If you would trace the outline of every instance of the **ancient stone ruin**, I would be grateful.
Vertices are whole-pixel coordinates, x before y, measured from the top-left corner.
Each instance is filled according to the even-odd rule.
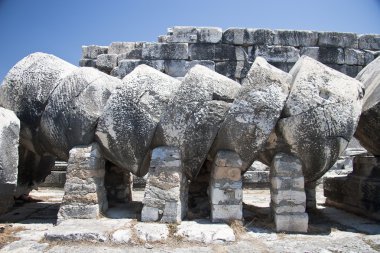
[[[130,200],[130,174],[147,177],[141,220],[179,223],[187,216],[190,187],[197,183],[201,175],[206,175],[211,222],[243,220],[242,178],[253,162],[260,161],[270,167],[271,208],[277,231],[308,232],[308,210],[315,208],[315,184],[335,163],[354,135],[373,156],[356,157],[353,174],[344,180],[328,182],[331,202],[340,202],[370,211],[378,218],[379,210],[379,158],[380,58],[375,59],[380,49],[380,37],[376,35],[359,35],[348,33],[297,31],[276,31],[261,29],[229,29],[223,32],[220,28],[175,27],[157,43],[137,42],[114,42],[109,47],[84,46],[79,68],[52,55],[36,52],[19,61],[9,72],[0,87],[0,147],[5,151],[0,154],[0,213],[6,212],[12,205],[13,197],[27,193],[44,181],[56,161],[68,161],[64,196],[59,212],[59,221],[66,219],[96,219],[106,211],[110,198]],[[334,187],[350,188],[339,195],[333,192]],[[363,196],[363,187],[371,193]]]

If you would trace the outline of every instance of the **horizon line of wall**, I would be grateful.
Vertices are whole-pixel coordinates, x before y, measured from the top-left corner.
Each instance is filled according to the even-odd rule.
[[[209,67],[219,73],[239,82],[245,77],[252,63],[258,55],[263,57],[271,64],[287,72],[291,69],[300,56],[306,55],[319,61],[334,69],[353,77],[357,75],[363,67],[380,55],[380,34],[368,34],[360,35],[353,33],[306,31],[296,30],[279,30],[240,28],[230,28],[224,31],[220,28],[214,27],[194,27],[177,26],[168,29],[168,33],[158,37],[158,42],[113,42],[108,46],[100,46],[96,45],[82,46],[82,58],[79,63],[80,66],[94,67],[115,77],[122,78],[133,70],[137,65],[146,64],[171,76],[179,78],[183,77],[192,66],[199,64]]]

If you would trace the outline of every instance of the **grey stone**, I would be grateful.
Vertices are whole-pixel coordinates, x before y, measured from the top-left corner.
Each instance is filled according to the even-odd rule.
[[[363,35],[359,36],[359,48],[362,49],[376,50],[380,50],[380,35],[378,34],[376,35]]]
[[[88,46],[82,46],[82,58],[95,59],[96,59],[98,55],[103,54],[107,54],[108,52],[108,47],[104,46],[90,45]]]
[[[232,229],[226,224],[210,224],[209,222],[202,220],[197,220],[193,221],[184,221],[179,225],[175,234],[177,236],[182,237],[187,241],[204,243],[208,244],[213,243],[222,243],[235,242],[236,238]]]
[[[257,157],[258,152],[262,150],[267,141],[279,118],[289,92],[291,79],[290,75],[270,65],[262,57],[257,57],[246,77],[243,82],[242,87],[230,108],[223,122],[220,127],[218,134],[214,142],[210,153],[215,155],[218,150],[233,150],[239,155],[243,162],[243,171],[246,171]]]
[[[215,70],[215,64],[213,61],[207,60],[195,60],[191,61],[181,60],[168,60],[166,61],[165,62],[165,73],[173,77],[184,77],[189,70],[193,67],[198,64],[207,67],[212,70]]]
[[[328,32],[320,32],[319,34],[319,38],[318,45],[324,47],[331,47],[350,48],[358,48],[358,38],[357,34],[351,33]]]
[[[231,45],[223,44],[189,44],[189,56],[191,60],[214,60],[218,61],[229,60],[243,60],[247,58],[247,54],[242,47],[236,47]]]
[[[15,113],[22,123],[20,132],[22,145],[34,152],[42,154],[44,152],[40,146],[37,137],[38,128],[41,117],[50,96],[58,84],[58,80],[62,78],[75,69],[75,66],[68,63],[52,55],[41,53],[33,53],[20,61],[9,71],[0,87],[0,106],[15,112]]]
[[[63,160],[67,161],[69,150],[75,146],[80,145],[88,145],[93,141],[98,120],[102,113],[108,99],[113,91],[122,84],[120,80],[92,68],[78,68],[60,80],[56,88],[52,94],[42,116],[40,124],[40,138],[44,147],[49,153],[54,155]]]
[[[215,70],[216,72],[234,80],[241,79],[245,78],[251,66],[251,63],[247,61],[223,61],[221,62],[216,62],[215,66]]]
[[[251,29],[247,28],[245,32],[244,39],[244,44],[247,45],[273,45],[275,36],[275,32],[271,30],[267,29]]]
[[[320,47],[319,49],[318,58],[317,60],[321,62],[326,64],[330,63],[335,64],[344,64],[345,62],[345,56],[344,49],[335,47]]]
[[[299,50],[294,47],[288,46],[255,46],[255,50],[254,55],[255,58],[259,56],[263,57],[264,58],[269,62],[296,62],[299,58],[300,57]]]
[[[158,125],[152,147],[163,146],[171,146],[180,147],[182,154],[182,159],[185,172],[190,179],[197,175],[205,159],[219,128],[220,123],[223,121],[224,116],[228,109],[229,105],[235,97],[240,87],[239,84],[203,66],[197,65],[188,72],[177,91],[168,104],[167,109],[162,115]]]
[[[96,67],[100,70],[105,72],[108,73],[115,67],[117,66],[118,57],[117,54],[101,54],[97,56],[96,65]]]
[[[319,34],[316,32],[311,31],[289,30],[275,30],[275,33],[274,40],[273,44],[277,45],[288,46],[293,46],[297,47],[302,46],[310,47],[315,46],[318,44],[318,40]]]
[[[150,144],[161,115],[166,108],[167,104],[179,87],[180,83],[179,81],[148,66],[144,65],[139,65],[135,70],[123,79],[123,86],[116,90],[109,99],[103,113],[100,118],[97,126],[96,135],[96,139],[100,144],[105,157],[110,161],[121,168],[140,176],[145,175],[148,169],[150,156],[149,152]]]
[[[233,205],[229,204],[225,205],[221,204],[223,205],[211,205],[211,217],[210,217],[212,222],[219,222],[237,220],[241,220],[243,216],[242,209],[242,205]]]
[[[300,50],[300,56],[305,55],[312,58],[316,60],[318,60],[319,54],[319,47],[302,47]]]
[[[198,32],[198,42],[201,43],[217,43],[221,42],[222,38],[222,29],[217,27],[199,27],[197,28]]]
[[[144,64],[149,66],[159,71],[164,72],[165,69],[164,60],[122,60],[117,64],[119,64],[117,68],[113,68],[115,69],[110,73],[114,76],[116,76],[121,79],[122,79],[127,75],[133,71],[137,66]]]
[[[143,223],[137,223],[139,224],[135,225],[133,229],[135,230],[137,237],[141,240],[145,242],[162,242],[166,240],[168,238],[169,234],[169,230],[167,226],[168,225],[163,224]]]
[[[276,229],[277,232],[291,232],[302,233],[306,233],[308,229],[308,216],[305,212],[301,214],[281,214],[275,215],[275,219]]]
[[[46,177],[43,183],[43,184],[40,185],[43,187],[56,187],[63,188],[66,180],[66,171],[52,171],[51,174]]]
[[[241,45],[245,44],[244,43],[244,41],[245,29],[241,28],[229,28],[223,32],[222,42],[226,44]]]
[[[175,60],[188,59],[188,44],[184,43],[144,43],[142,49],[142,59],[147,60]]]
[[[316,61],[306,56],[302,56],[290,72],[293,76],[292,87],[283,111],[283,117],[278,124],[278,129],[286,142],[290,147],[291,151],[296,153],[304,165],[303,172],[306,182],[314,181],[321,177],[335,162],[338,158],[339,154],[343,152],[353,135],[361,110],[361,100],[363,96],[363,88],[361,83],[336,71],[331,69]]]
[[[80,59],[79,64],[80,67],[96,67],[96,59]]]
[[[130,229],[121,229],[116,231],[112,234],[111,241],[111,242],[119,244],[124,244],[129,243],[132,239],[132,234]]]
[[[366,65],[371,62],[374,58],[374,55],[368,52],[356,49],[351,49],[347,48],[346,50],[345,48],[345,64],[352,65]]]
[[[180,26],[176,26],[171,29],[166,41],[170,43],[219,43],[222,38],[222,29],[217,27],[194,27]]]
[[[336,70],[351,77],[355,77],[362,69],[364,67],[356,65],[337,64],[326,64],[327,66]]]
[[[380,57],[378,57],[368,65],[358,74],[356,78],[364,84],[366,91],[363,102],[364,102],[363,107],[362,113],[356,130],[355,137],[359,140],[361,145],[374,155],[380,155],[380,151],[379,138],[378,132],[380,128],[380,123],[377,119],[379,118],[380,114],[380,67]]]
[[[109,45],[108,54],[116,54],[119,56],[118,60],[127,59],[141,59],[143,42],[113,42]]]

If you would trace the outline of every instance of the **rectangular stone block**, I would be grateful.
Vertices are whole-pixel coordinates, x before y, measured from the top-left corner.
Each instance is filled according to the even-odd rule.
[[[189,47],[189,56],[191,60],[207,60],[214,59],[215,57],[215,45],[213,44],[190,44]]]
[[[107,72],[109,73],[113,68],[117,66],[118,55],[116,54],[102,54],[97,56],[96,65],[97,68],[102,71]]]
[[[169,28],[168,30],[167,41],[169,43],[196,43],[198,39],[198,32],[196,27],[186,26],[174,26],[173,28]]]
[[[273,207],[272,207],[275,214],[287,214],[300,213],[304,213],[306,208],[306,205],[304,204],[302,205],[273,205]]]
[[[294,62],[269,62],[269,63],[277,68],[282,70],[283,71],[288,73],[292,68],[295,64]]]
[[[233,181],[226,179],[228,180],[216,180],[212,178],[210,181],[210,186],[213,187],[223,189],[241,189],[242,187],[242,182],[241,180],[237,181]]]
[[[175,60],[188,59],[188,44],[184,43],[144,43],[142,49],[142,59],[147,60],[171,60],[171,59]]]
[[[117,68],[114,68],[112,75],[122,79],[123,78],[128,74],[134,70],[138,65],[145,64],[158,70],[162,72],[164,72],[165,68],[164,67],[164,60],[122,60],[117,64],[119,64]]]
[[[216,205],[238,205],[242,204],[242,198],[243,194],[242,189],[233,189],[225,190],[218,188],[211,187],[210,190],[210,196],[211,204]]]
[[[372,34],[370,35],[361,35],[358,40],[359,40],[359,48],[361,49],[376,50],[380,50],[380,34]]]
[[[368,52],[356,49],[352,49],[348,48],[346,49],[345,50],[345,64],[352,65],[366,65],[371,62],[374,58],[374,55]]]
[[[81,59],[79,62],[79,66],[82,67],[96,67],[96,59]]]
[[[353,33],[349,33],[329,32],[320,32],[319,37],[318,45],[324,47],[330,47],[351,48],[358,48],[358,38],[357,34]]]
[[[319,47],[302,47],[300,50],[300,54],[301,56],[304,55],[308,56],[314,59],[318,60],[319,54]]]
[[[337,64],[325,64],[328,66],[334,69],[351,77],[356,77],[357,75],[363,68],[362,66],[355,65]]]
[[[166,60],[164,64],[165,70],[164,72],[169,75],[173,77],[184,77],[191,68],[198,64],[207,67],[212,70],[215,70],[215,62],[208,60],[195,60],[191,61],[181,60]]]
[[[72,205],[61,205],[58,216],[58,220],[61,221],[65,219],[94,219],[99,218],[100,213],[101,213],[99,205],[79,204],[76,204]]]
[[[158,208],[145,205],[144,205],[141,212],[141,221],[144,222],[151,222],[158,221],[159,219],[159,210]]]
[[[290,46],[255,46],[255,50],[254,53],[255,59],[258,55],[264,58],[269,62],[291,62],[295,63],[300,57],[300,53],[299,50],[294,47]]]
[[[279,232],[291,232],[306,233],[308,229],[308,216],[305,212],[301,214],[286,214],[282,215],[280,214],[276,214],[274,218],[275,219],[276,231]]]
[[[242,205],[211,205],[211,221],[214,222],[222,222],[236,220],[242,220]]]
[[[299,177],[303,176],[302,171],[302,165],[299,159],[296,158],[296,157],[284,154],[277,154],[273,160],[272,162],[271,169],[271,176],[274,177]]]
[[[199,27],[197,28],[198,34],[198,42],[201,43],[217,43],[221,42],[223,33],[221,28],[217,27]]]
[[[165,204],[165,206],[163,214],[161,220],[161,222],[170,223],[180,223],[185,216],[187,214],[184,212],[182,212],[182,207],[183,203],[179,202],[173,202],[167,201]]]
[[[274,203],[275,204],[280,205],[283,203],[293,203],[297,205],[300,205],[305,203],[306,201],[306,195],[304,191],[292,190],[278,190],[277,192],[273,193],[271,193],[271,198]]]
[[[98,55],[103,54],[107,54],[108,52],[108,47],[106,46],[88,45],[90,46],[82,46],[82,58],[95,59],[96,59]]]
[[[275,36],[275,32],[273,30],[265,29],[246,29],[245,32],[243,42],[244,45],[273,45]]]
[[[108,54],[115,54],[119,55],[120,59],[141,59],[143,42],[112,42],[109,46],[108,50]]]
[[[304,177],[300,177],[296,178],[292,177],[272,177],[271,180],[271,184],[272,188],[277,190],[286,189],[303,190],[304,188]]]
[[[245,29],[243,28],[229,28],[223,32],[222,41],[223,43],[228,44],[239,45],[243,45],[244,43]]]
[[[228,167],[241,168],[242,164],[242,162],[239,156],[236,152],[229,151],[225,151],[221,150],[222,151],[218,151],[214,159],[214,164],[218,167]]]
[[[318,39],[319,35],[318,32],[308,31],[303,31],[297,30],[299,31],[291,30],[276,30],[275,33],[274,40],[273,44],[277,45],[288,46],[293,46],[297,47],[301,46],[312,47],[317,45],[318,43]]]
[[[215,180],[222,180],[224,179],[232,181],[237,181],[241,180],[241,170],[240,168],[232,167],[224,167],[214,166],[211,173],[211,177]]]

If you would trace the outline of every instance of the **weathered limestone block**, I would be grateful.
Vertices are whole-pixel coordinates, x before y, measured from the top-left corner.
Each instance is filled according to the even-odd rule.
[[[215,62],[214,62],[210,60],[195,60],[191,61],[181,60],[166,60],[164,64],[165,68],[165,73],[173,77],[184,77],[189,70],[193,67],[198,64],[207,67],[212,70],[215,70]]]
[[[294,47],[288,46],[255,46],[254,56],[256,57],[260,56],[264,58],[269,62],[296,62],[299,58],[300,57],[299,50]]]
[[[319,34],[319,38],[318,45],[324,47],[332,47],[351,48],[358,48],[358,38],[357,34],[353,33],[349,33],[329,32],[320,32]]]
[[[68,159],[70,149],[78,145],[87,145],[93,142],[95,131],[99,117],[102,115],[104,107],[110,95],[116,88],[122,84],[120,80],[92,68],[78,68],[60,80],[56,88],[52,94],[46,107],[40,122],[40,138],[47,152],[54,155],[63,160]]]
[[[330,63],[335,64],[344,64],[345,62],[345,55],[344,50],[343,48],[331,47],[320,47],[318,53],[318,58],[317,60],[321,62],[326,64]]]
[[[149,170],[149,173],[143,201],[142,202],[144,206],[142,210],[141,217],[141,221],[158,221],[172,223],[180,223],[185,216],[187,212],[188,180],[184,173],[182,161],[181,152],[178,148],[163,146],[153,149]]]
[[[87,146],[79,146],[70,150],[70,157],[68,162],[66,183],[64,188],[65,192],[58,214],[58,222],[67,219],[91,219],[98,218],[107,210],[108,206],[105,187],[104,188],[105,161],[101,155],[99,147],[95,142]]]
[[[243,45],[244,43],[245,28],[229,28],[223,32],[223,37],[222,39],[223,43],[228,44],[239,45]]]
[[[222,38],[222,29],[217,27],[198,27],[180,26],[176,26],[170,29],[167,37],[166,42],[173,43],[219,43]]]
[[[159,71],[164,72],[165,70],[165,61],[163,60],[131,60],[125,59],[127,60],[120,60],[117,67],[112,71],[111,70],[111,75],[119,78],[122,79],[127,75],[133,71],[137,66],[144,64],[149,66]]]
[[[283,153],[277,153],[272,161],[271,170],[271,206],[277,231],[292,232],[307,232],[308,226],[308,216],[305,212],[306,202],[306,197],[304,189],[304,180],[302,170],[302,163],[297,157]]]
[[[238,60],[236,61],[244,60],[248,58],[247,53],[243,47],[236,47],[232,45],[224,44],[201,44],[189,44],[189,56],[191,60],[211,60],[220,61],[227,60],[231,61]]]
[[[227,151],[221,150],[217,152],[212,165],[209,189],[209,195],[211,207],[211,221],[215,222],[237,220],[242,220],[242,180],[241,176],[242,162],[238,154],[232,151]]]
[[[316,60],[318,60],[319,54],[319,47],[303,47],[301,48],[300,49],[300,56],[305,55],[312,58]]]
[[[82,46],[82,58],[91,59],[96,59],[98,55],[103,54],[107,54],[108,52],[108,47],[106,46],[88,45],[90,46]]]
[[[358,74],[356,78],[364,84],[366,91],[363,101],[364,102],[363,107],[358,126],[356,130],[355,137],[359,140],[361,145],[374,155],[379,157],[380,153],[380,134],[379,136],[380,124],[379,120],[380,114],[380,56],[368,65]]]
[[[275,34],[275,32],[271,30],[267,29],[251,29],[249,28],[245,31],[243,43],[245,45],[273,45]]]
[[[376,50],[380,50],[380,35],[378,34],[376,35],[363,35],[359,36],[359,48],[361,49]]]
[[[102,115],[99,120],[96,132],[96,139],[101,146],[104,156],[115,165],[139,176],[146,175],[149,166],[150,150],[150,145],[162,113],[166,108],[167,104],[179,87],[180,83],[179,81],[148,66],[141,65],[123,79],[123,86],[116,90],[109,99]]]
[[[0,87],[0,106],[10,110],[14,111],[22,123],[20,135],[20,143],[28,149],[37,153],[43,153],[38,141],[36,138],[40,119],[50,96],[58,84],[58,80],[62,78],[76,68],[76,67],[52,55],[41,53],[33,53],[24,58],[20,61],[9,71]]]
[[[319,33],[317,32],[310,31],[290,30],[275,30],[274,42],[273,43],[274,45],[291,46],[299,47],[300,46],[306,46],[308,47],[317,46],[318,42],[318,37]]]
[[[292,151],[300,158],[304,165],[303,170],[303,174],[306,182],[313,182],[322,176],[336,161],[340,153],[344,151],[355,130],[361,110],[362,105],[363,89],[362,84],[356,80],[327,67],[320,63],[306,56],[302,56],[293,68],[290,73],[293,77],[292,88],[284,108],[282,118],[278,123],[278,131]],[[279,148],[287,152],[286,145]]]
[[[292,76],[270,65],[262,57],[257,57],[248,73],[247,77],[243,80],[242,87],[230,108],[223,122],[220,127],[218,134],[213,144],[210,154],[215,155],[218,150],[233,150],[239,155],[243,163],[242,170],[246,171],[257,158],[257,154],[263,149],[267,141],[279,118],[289,92]]]
[[[223,61],[221,62],[217,62],[215,65],[215,70],[216,72],[234,80],[238,79],[242,79],[246,77],[249,70],[251,66],[251,63],[247,61]]]
[[[100,70],[105,72],[108,73],[115,67],[117,66],[118,56],[117,54],[102,54],[97,56],[96,65],[96,67]]]
[[[188,44],[186,43],[144,43],[142,49],[142,59],[147,60],[175,60],[188,59]]]
[[[345,63],[349,65],[366,65],[370,63],[374,58],[374,55],[371,53],[364,51],[356,49],[351,49],[347,48],[349,49],[345,49]]]
[[[117,54],[118,56],[118,60],[127,59],[141,59],[142,55],[142,50],[143,42],[112,42],[109,47],[108,52],[108,54]]]
[[[12,111],[5,109],[0,107],[0,176],[0,214],[5,213],[9,208],[13,206],[14,202],[14,197],[16,189],[17,184],[18,170],[18,159],[19,161],[18,152],[19,139],[20,127],[20,121]]]
[[[80,59],[79,64],[80,67],[92,67],[96,68],[96,59]]]
[[[189,179],[193,179],[198,173],[214,140],[220,125],[224,118],[225,114],[240,88],[239,84],[203,66],[197,65],[188,72],[177,91],[169,102],[166,110],[162,115],[156,131],[152,147],[165,146],[174,146],[180,148],[181,151],[184,170]]]

